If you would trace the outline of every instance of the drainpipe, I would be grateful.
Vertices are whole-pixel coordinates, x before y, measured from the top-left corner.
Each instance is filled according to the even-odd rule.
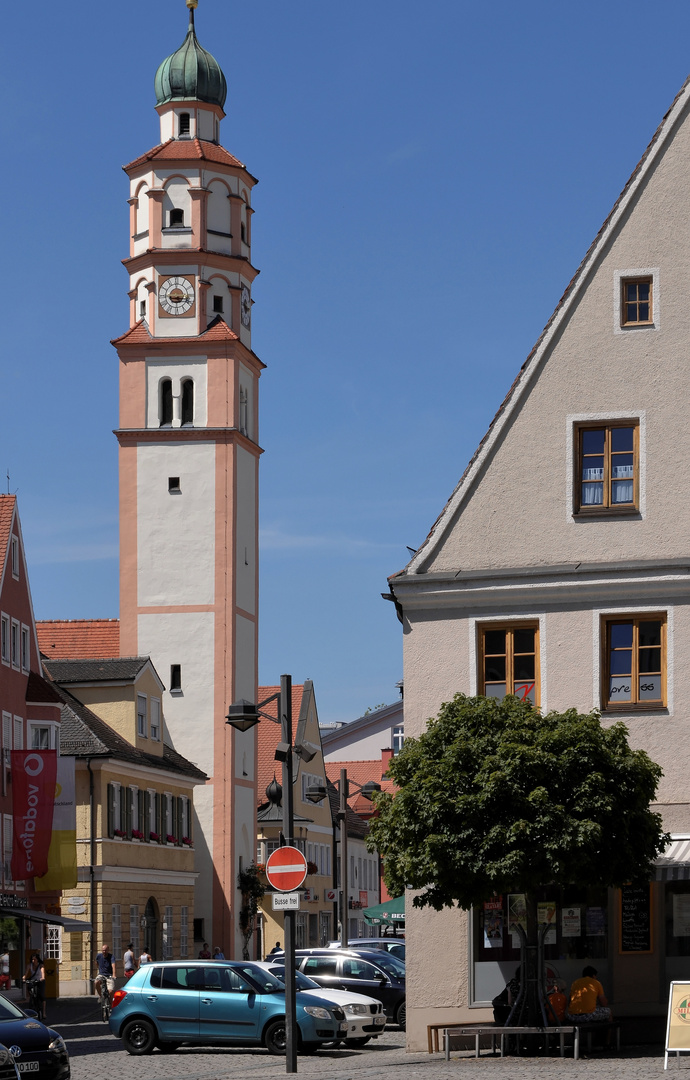
[[[90,756],[86,761],[89,777],[90,838],[90,899],[89,906],[92,929],[90,936],[89,961],[89,968],[87,979],[92,976],[95,959],[95,937],[96,933],[95,918],[95,865],[96,843],[96,810],[94,796],[94,776],[91,766],[91,760]]]

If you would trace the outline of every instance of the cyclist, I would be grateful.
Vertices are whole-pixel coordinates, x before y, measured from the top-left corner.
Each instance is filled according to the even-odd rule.
[[[36,996],[36,1009],[39,1019],[45,1021],[46,1017],[45,994],[45,971],[42,960],[37,952],[32,952],[23,980],[27,985],[27,989],[32,988]]]
[[[110,994],[114,991],[116,973],[115,962],[109,948],[108,944],[104,943],[101,948],[101,952],[97,953],[96,962],[98,970],[98,974],[95,981],[95,992],[98,997],[102,999],[102,994],[103,984],[105,983]]]

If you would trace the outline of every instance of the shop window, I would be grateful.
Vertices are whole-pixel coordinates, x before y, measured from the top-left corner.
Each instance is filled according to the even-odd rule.
[[[626,711],[665,707],[666,701],[666,614],[644,615],[637,617],[604,618],[602,632],[604,655],[604,675],[602,691],[602,708],[609,710],[621,709]]]
[[[480,660],[479,665],[479,693],[486,696],[501,699],[507,695],[512,694],[535,705],[539,705],[538,652],[539,635],[537,624],[508,624],[503,626],[492,624],[479,627]]]

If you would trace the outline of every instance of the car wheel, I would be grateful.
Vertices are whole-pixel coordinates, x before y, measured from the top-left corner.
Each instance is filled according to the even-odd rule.
[[[269,1053],[273,1055],[282,1055],[286,1053],[286,1023],[284,1019],[274,1021],[268,1025],[264,1033],[264,1044]]]
[[[395,1022],[404,1030],[406,1026],[406,1002],[403,1000],[398,1007],[395,1014]]]
[[[125,1049],[130,1055],[137,1056],[149,1055],[156,1044],[156,1032],[152,1023],[145,1019],[136,1019],[126,1024],[123,1029],[121,1037]]]
[[[371,1035],[366,1037],[362,1037],[347,1039],[346,1041],[346,1045],[351,1047],[360,1048],[365,1046],[371,1039]]]
[[[162,1053],[171,1053],[177,1050],[182,1043],[171,1041],[162,1041],[158,1043],[159,1048]]]

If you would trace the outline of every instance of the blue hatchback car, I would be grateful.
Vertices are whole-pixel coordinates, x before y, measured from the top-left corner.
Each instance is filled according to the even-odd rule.
[[[121,990],[115,991],[110,1021],[111,1032],[122,1040],[125,1049],[132,1055],[149,1054],[157,1046],[164,1052],[173,1051],[182,1044],[264,1046],[272,1054],[286,1053],[285,985],[267,971],[250,962],[202,961],[168,962],[145,965],[133,975]],[[320,1044],[344,1037],[348,1031],[344,1012],[332,1002],[297,992],[297,1017],[300,1051],[309,1053],[317,1049]]]

